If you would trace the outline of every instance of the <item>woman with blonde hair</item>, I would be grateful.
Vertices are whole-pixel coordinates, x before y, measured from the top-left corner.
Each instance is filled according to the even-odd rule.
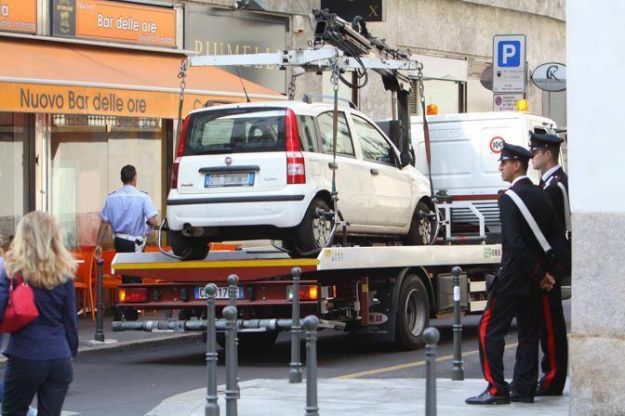
[[[63,244],[63,233],[52,216],[40,211],[36,211],[25,215],[19,223],[15,236],[6,254],[4,264],[0,259],[0,320],[4,315],[11,285],[15,285],[20,278],[33,289],[36,305],[39,311],[39,317],[10,336],[8,346],[4,353],[8,358],[5,372],[2,411],[2,416],[25,415],[36,393],[39,416],[60,416],[65,396],[73,377],[71,358],[76,355],[78,344],[75,298],[73,279],[76,263]]]

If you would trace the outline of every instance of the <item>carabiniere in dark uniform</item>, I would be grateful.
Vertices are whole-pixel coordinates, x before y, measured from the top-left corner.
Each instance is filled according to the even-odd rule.
[[[489,387],[481,394],[467,399],[466,404],[510,404],[510,386],[504,379],[503,357],[505,344],[504,338],[509,329],[512,319],[516,317],[518,326],[518,343],[513,383],[516,391],[513,400],[533,403],[538,374],[538,358],[539,308],[540,288],[544,281],[553,282],[553,277],[546,271],[547,257],[519,209],[508,195],[503,194],[498,202],[502,226],[502,263],[499,273],[489,289],[489,297],[479,325],[479,349],[483,373]],[[526,149],[505,143],[503,148],[500,160],[500,169],[504,180],[512,183],[511,189],[520,197],[534,217],[539,227],[547,234],[555,231],[551,228],[553,213],[544,194],[526,175],[530,153]]]
[[[565,321],[562,304],[561,282],[558,278],[554,289],[541,295],[540,343],[543,354],[541,367],[544,374],[538,384],[536,395],[561,395],[566,381],[568,360],[568,347]],[[559,221],[565,228],[570,252],[570,216],[568,200],[568,177],[558,162],[560,145],[563,140],[554,134],[539,134],[531,133],[530,140],[530,150],[532,154],[532,163],[535,168],[541,171],[540,187],[544,189],[547,198],[552,206]]]

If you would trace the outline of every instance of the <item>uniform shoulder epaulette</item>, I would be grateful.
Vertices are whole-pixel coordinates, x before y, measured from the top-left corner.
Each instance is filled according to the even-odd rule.
[[[116,190],[115,190],[111,192],[107,195],[110,196],[116,193],[118,191]]]
[[[139,191],[144,194],[149,195],[148,192],[141,190]]]

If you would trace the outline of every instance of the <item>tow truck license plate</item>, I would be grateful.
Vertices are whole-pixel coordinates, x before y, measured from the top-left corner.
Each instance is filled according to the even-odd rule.
[[[217,290],[215,298],[218,299],[229,299],[228,292],[228,287],[217,287]],[[206,287],[200,286],[202,287],[195,287],[195,299],[207,299]],[[244,299],[244,294],[243,287],[238,287],[237,299]]]
[[[254,172],[237,172],[235,173],[214,173],[206,175],[205,180],[205,187],[221,187],[244,186],[254,186]]]

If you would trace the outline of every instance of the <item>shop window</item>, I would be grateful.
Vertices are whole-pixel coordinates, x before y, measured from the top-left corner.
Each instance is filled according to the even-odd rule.
[[[74,115],[54,115],[52,122],[51,147],[51,172],[49,200],[51,211],[65,228],[66,234],[66,244],[70,247],[95,245],[99,220],[99,214],[109,193],[121,187],[120,170],[126,164],[134,165],[138,173],[138,189],[148,192],[157,210],[161,205],[163,186],[163,170],[167,168],[162,165],[162,144],[166,136],[161,119]]]
[[[15,232],[17,224],[28,208],[28,191],[25,178],[27,178],[27,165],[25,156],[28,139],[29,128],[27,115],[12,113],[0,113],[0,188],[2,195],[0,206],[0,249],[6,246]]]

